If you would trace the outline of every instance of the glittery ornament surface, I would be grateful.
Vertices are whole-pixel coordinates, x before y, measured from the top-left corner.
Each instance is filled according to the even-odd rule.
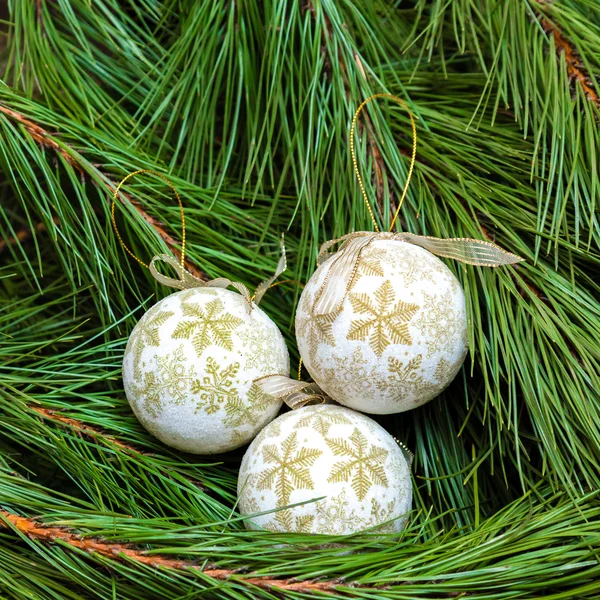
[[[282,402],[263,393],[253,381],[267,375],[289,373],[289,357],[283,337],[276,326],[261,309],[255,306],[251,310],[247,302],[239,294],[221,288],[196,288],[172,294],[159,302],[146,313],[133,330],[126,349],[123,364],[123,376],[126,395],[133,410],[144,427],[164,443],[184,451],[206,454],[228,451],[249,442],[278,412]]]
[[[248,528],[262,528],[275,531],[332,534],[348,534],[380,525],[378,531],[399,532],[404,528],[412,500],[412,487],[409,469],[405,456],[393,438],[372,419],[343,407],[331,405],[316,405],[288,412],[269,424],[252,443],[243,458],[238,481],[239,509],[242,515],[252,515],[303,502],[308,503],[253,517],[245,522]]]
[[[438,395],[455,377],[465,358],[467,349],[467,323],[464,293],[457,279],[442,261],[424,249],[408,243],[394,240],[376,240],[362,251],[354,281],[338,311],[323,315],[314,313],[314,301],[326,279],[331,259],[322,264],[308,282],[301,296],[296,317],[296,332],[299,350],[308,371],[316,383],[335,400],[354,409],[373,414],[385,414],[406,411],[421,405]],[[330,278],[327,285],[345,285]]]

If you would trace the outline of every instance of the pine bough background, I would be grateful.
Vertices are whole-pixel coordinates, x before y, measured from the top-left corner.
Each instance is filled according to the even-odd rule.
[[[420,0],[413,2],[338,0],[11,0],[6,7],[0,102],[0,593],[3,598],[299,598],[318,594],[363,598],[597,598],[600,567],[600,424],[599,131],[600,7],[595,0]],[[176,453],[154,441],[133,418],[122,389],[120,366],[128,333],[146,308],[167,293],[121,251],[109,223],[110,193],[129,171],[149,167],[167,175],[182,193],[187,213],[190,268],[208,277],[227,276],[253,286],[275,269],[280,233],[286,231],[290,280],[307,281],[321,241],[370,226],[351,167],[348,146],[349,122],[359,100],[382,90],[404,96],[419,119],[419,161],[402,215],[402,228],[421,234],[490,238],[528,261],[515,269],[486,270],[448,263],[465,285],[471,322],[471,352],[462,373],[442,397],[419,410],[379,420],[415,451],[415,511],[401,540],[360,534],[346,541],[355,552],[315,546],[314,537],[246,532],[235,510],[235,483],[241,452],[205,459]],[[360,162],[385,227],[405,180],[410,149],[409,118],[393,104],[372,104],[361,127]],[[179,245],[178,209],[168,188],[155,176],[133,180],[126,191],[135,204],[119,216],[123,235],[142,259]],[[270,291],[263,305],[285,333],[297,365],[292,323],[300,286],[292,281]]]

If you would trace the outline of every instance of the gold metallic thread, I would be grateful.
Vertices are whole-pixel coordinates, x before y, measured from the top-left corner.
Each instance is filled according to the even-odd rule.
[[[376,221],[374,213],[368,198],[358,166],[355,149],[354,139],[357,120],[359,115],[365,106],[374,99],[381,98],[385,98],[392,99],[405,108],[411,121],[413,142],[412,147],[412,152],[408,174],[404,188],[396,210],[390,225],[389,231],[392,231],[407,193],[413,172],[416,160],[417,140],[416,122],[406,102],[393,94],[385,93],[379,93],[371,96],[363,101],[359,106],[354,115],[351,126],[350,137],[350,147],[354,169],[359,185],[362,194],[376,232],[380,231]]]
[[[185,267],[185,245],[186,241],[185,218],[183,206],[179,193],[173,184],[163,175],[152,170],[142,169],[133,172],[124,177],[117,186],[113,195],[111,207],[111,219],[114,230],[119,241],[122,246],[127,253],[142,266],[149,269],[149,265],[145,263],[134,254],[124,242],[116,224],[115,211],[115,205],[120,190],[125,183],[131,178],[137,175],[146,173],[155,175],[164,181],[173,191],[177,199],[180,210],[182,231],[181,256],[180,262],[183,270]]]

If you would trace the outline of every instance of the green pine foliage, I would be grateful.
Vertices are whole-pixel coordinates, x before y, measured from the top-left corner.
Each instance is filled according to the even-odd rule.
[[[569,599],[598,597],[600,566],[600,224],[600,83],[600,5],[594,0],[299,0],[9,0],[4,20],[0,128],[0,597],[23,599],[300,598],[319,594],[363,598]],[[414,512],[401,539],[362,533],[343,540],[352,553],[308,536],[247,532],[236,510],[235,485],[242,451],[210,458],[180,454],[160,444],[140,426],[126,403],[119,369],[128,335],[146,308],[169,292],[123,252],[109,222],[112,191],[125,174],[150,168],[170,178],[186,205],[188,262],[209,277],[225,276],[253,287],[275,270],[283,231],[289,258],[286,282],[269,291],[262,305],[283,331],[298,367],[292,322],[301,284],[312,274],[320,243],[351,231],[373,229],[352,170],[348,141],[351,117],[361,100],[380,91],[403,96],[418,119],[419,144],[415,174],[401,213],[399,228],[423,235],[490,239],[527,260],[516,268],[486,269],[447,262],[465,287],[470,321],[470,354],[461,373],[440,398],[415,411],[377,419],[414,451]],[[359,162],[382,229],[387,227],[406,180],[411,143],[409,117],[397,104],[370,103],[360,129]],[[171,249],[164,233],[180,240],[179,210],[170,190],[159,177],[144,174],[129,181],[125,191],[138,208],[122,204],[117,217],[123,237],[141,260]],[[15,517],[29,517],[30,533]]]

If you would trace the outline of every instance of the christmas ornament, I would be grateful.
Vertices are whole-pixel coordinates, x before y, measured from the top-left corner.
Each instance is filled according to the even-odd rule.
[[[184,270],[184,242],[180,262],[167,255],[155,256],[149,265],[145,265],[160,283],[182,290],[161,300],[148,311],[134,328],[126,348],[123,363],[123,379],[126,396],[136,416],[147,430],[164,443],[180,450],[200,454],[210,454],[232,450],[249,442],[279,411],[282,400],[266,393],[257,382],[289,374],[289,357],[285,342],[278,328],[257,305],[272,282],[285,268],[285,254],[283,250],[275,276],[260,285],[252,299],[246,286],[223,278],[205,282]],[[168,277],[158,272],[156,265],[163,260],[177,272],[178,278]],[[235,287],[236,292],[228,290],[228,286]],[[113,202],[113,223],[116,227]],[[122,181],[118,189],[133,173]]]
[[[147,312],[133,330],[126,349],[123,364],[123,379],[127,398],[135,414],[145,428],[167,445],[189,452],[207,454],[232,450],[250,441],[279,411],[282,401],[267,394],[254,381],[269,375],[289,373],[289,359],[286,344],[277,327],[261,309],[248,303],[242,295],[225,289],[203,287],[177,292],[160,301]]]
[[[297,409],[282,415],[264,428],[249,447],[242,461],[238,482],[239,512],[248,518],[245,525],[250,529],[264,529],[283,532],[300,532],[326,534],[349,534],[369,528],[387,532],[400,532],[405,526],[411,506],[412,487],[407,456],[392,437],[372,419],[341,406],[322,404]]]
[[[467,319],[464,293],[456,277],[434,254],[474,265],[496,266],[518,262],[522,259],[489,242],[467,239],[440,239],[406,233],[380,233],[357,167],[353,141],[356,119],[366,102],[385,95],[404,105],[402,100],[387,94],[378,94],[364,101],[355,114],[351,130],[351,149],[356,175],[377,233],[357,232],[326,243],[321,250],[317,269],[303,290],[296,315],[296,333],[300,354],[308,372],[322,390],[342,404],[367,413],[384,414],[406,411],[421,405],[434,398],[454,379],[466,356],[468,341]],[[413,130],[413,151],[407,186],[413,169],[416,150],[416,125],[410,114]],[[394,225],[407,190],[406,186],[389,229]],[[329,250],[341,241],[338,251],[332,255]]]

